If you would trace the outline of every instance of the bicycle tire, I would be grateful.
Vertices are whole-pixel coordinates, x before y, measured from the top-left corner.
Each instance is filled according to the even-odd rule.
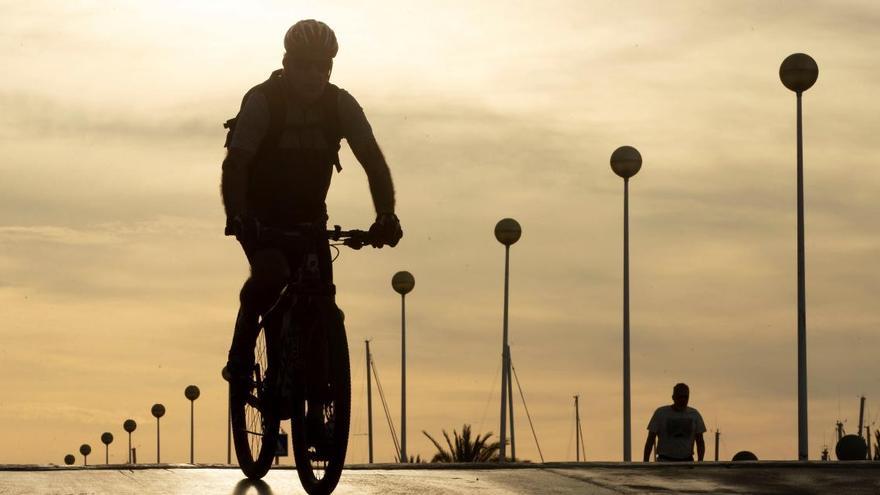
[[[280,421],[277,411],[278,409],[272,396],[272,385],[266,381],[266,373],[269,363],[266,331],[261,327],[256,341],[254,356],[254,364],[249,380],[230,380],[230,412],[233,441],[239,466],[246,477],[252,480],[259,480],[267,473],[271,466],[276,450]]]
[[[314,447],[309,444],[306,421],[308,402],[303,393],[294,400],[291,423],[293,451],[297,471],[303,488],[311,495],[328,495],[334,490],[339,481],[344,464],[347,448],[350,424],[351,396],[350,366],[347,339],[340,312],[334,303],[329,310],[325,310],[320,320],[328,340],[327,350],[329,399],[323,409],[325,431],[332,431],[326,460],[317,460]]]

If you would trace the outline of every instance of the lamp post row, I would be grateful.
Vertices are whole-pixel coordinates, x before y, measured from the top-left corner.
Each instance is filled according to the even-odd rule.
[[[194,385],[190,385],[185,390],[185,395],[187,399],[191,401],[191,451],[190,464],[194,463],[194,405],[192,404],[200,395],[200,391],[198,387]],[[156,459],[157,464],[161,463],[160,432],[160,418],[164,416],[166,412],[165,405],[158,403],[151,406],[151,414],[155,417],[157,422],[156,439],[157,444]],[[130,465],[134,461],[131,443],[131,435],[137,428],[137,422],[132,419],[128,419],[123,422],[123,428],[128,434],[128,462]],[[104,432],[101,436],[101,441],[105,446],[105,464],[109,464],[109,446],[114,440],[113,434],[109,432]],[[79,450],[84,457],[84,464],[87,464],[87,457],[91,452],[91,446],[87,444],[82,444]],[[72,465],[75,461],[74,455],[66,455],[64,461],[66,465]]]

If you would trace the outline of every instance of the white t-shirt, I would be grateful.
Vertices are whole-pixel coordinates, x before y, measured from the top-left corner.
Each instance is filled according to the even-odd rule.
[[[685,459],[693,455],[693,449],[696,436],[705,432],[706,428],[700,413],[692,407],[688,407],[683,411],[676,411],[670,404],[659,408],[655,411],[648,425],[648,430],[657,434],[659,441],[656,454],[677,459]]]

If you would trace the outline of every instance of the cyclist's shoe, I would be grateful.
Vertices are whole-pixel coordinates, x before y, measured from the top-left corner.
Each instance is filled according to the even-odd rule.
[[[233,400],[245,397],[252,392],[253,384],[253,361],[230,359],[226,364],[224,376],[230,383],[230,393]]]

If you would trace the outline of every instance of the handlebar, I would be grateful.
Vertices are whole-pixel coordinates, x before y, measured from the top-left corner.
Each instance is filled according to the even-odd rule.
[[[262,226],[258,228],[257,239],[291,241],[302,241],[315,238],[323,233],[328,240],[340,243],[353,249],[360,249],[365,246],[372,244],[373,238],[369,231],[359,230],[342,230],[339,225],[335,225],[332,230],[327,230],[311,228],[307,227],[300,230],[286,230]],[[237,236],[231,227],[227,226],[224,233],[227,236]]]
[[[327,230],[326,232],[329,240],[336,241],[341,241],[342,244],[355,249],[359,249],[372,243],[373,238],[368,231],[358,230],[342,230],[340,226],[335,225],[333,230]]]

